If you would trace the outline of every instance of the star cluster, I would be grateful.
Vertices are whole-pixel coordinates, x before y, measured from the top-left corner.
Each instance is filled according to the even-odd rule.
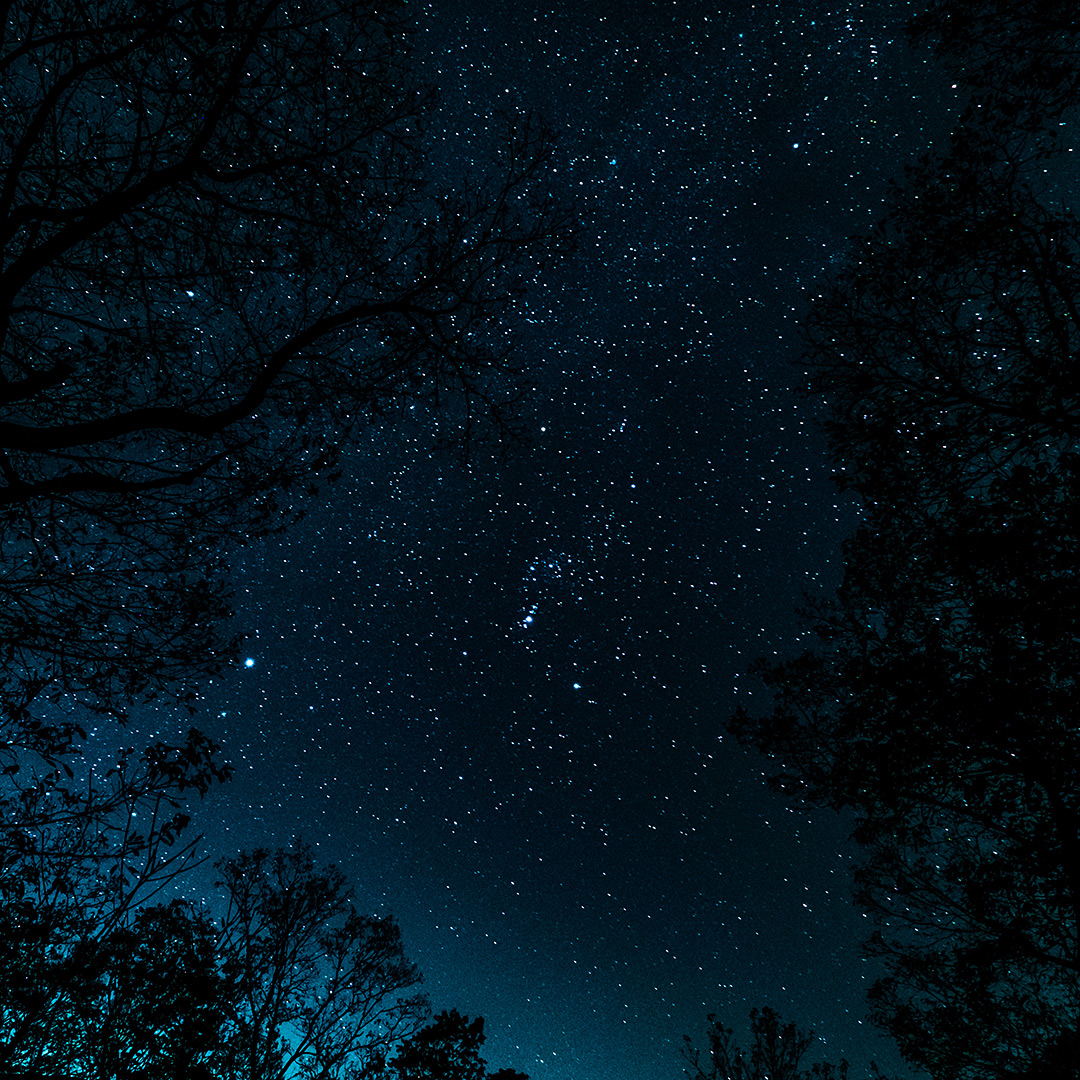
[[[682,1075],[681,1036],[700,1032],[710,1011],[737,1025],[751,1005],[770,1003],[856,1062],[887,1053],[861,1022],[867,966],[859,960],[860,921],[847,901],[847,823],[779,801],[762,786],[762,764],[721,736],[754,656],[792,646],[801,594],[830,585],[837,546],[855,512],[836,498],[810,404],[794,394],[802,295],[878,210],[888,179],[941,128],[949,103],[946,80],[903,45],[904,4],[758,2],[731,12],[700,2],[490,3],[438,0],[418,8],[417,63],[442,92],[435,158],[453,184],[509,109],[533,108],[561,133],[557,182],[580,209],[581,250],[537,283],[521,312],[518,355],[532,384],[521,443],[503,453],[442,451],[423,422],[395,420],[370,431],[347,460],[344,477],[285,536],[242,553],[237,628],[248,636],[240,668],[209,690],[210,731],[237,766],[237,778],[208,801],[197,821],[214,851],[304,838],[347,870],[365,904],[394,912],[436,1004],[487,1018],[487,1059],[545,1080],[668,1080]]]

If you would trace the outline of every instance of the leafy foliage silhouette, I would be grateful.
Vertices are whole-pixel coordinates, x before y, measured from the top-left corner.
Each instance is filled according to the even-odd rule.
[[[774,697],[771,713],[735,717],[736,734],[778,759],[777,787],[859,815],[855,836],[864,848],[857,897],[878,922],[871,950],[884,959],[887,973],[871,993],[875,1013],[911,1062],[949,1080],[1074,1076],[1080,1049],[1080,749],[1074,717],[1080,654],[1080,460],[1077,456],[1080,228],[1074,214],[1058,123],[1075,101],[1080,64],[1080,24],[1058,4],[985,5],[935,4],[915,28],[922,34],[949,32],[941,47],[971,82],[972,100],[945,150],[910,169],[885,219],[814,301],[806,324],[810,387],[828,403],[827,426],[839,482],[861,501],[860,527],[844,548],[844,580],[835,598],[808,612],[818,645],[801,656],[757,668]],[[1050,36],[1054,46],[1045,75],[1025,90],[1024,73],[1040,64],[1036,45]]]
[[[445,1012],[424,1027],[430,1011],[416,968],[405,958],[399,930],[390,918],[360,914],[341,871],[316,865],[309,848],[247,851],[217,863],[224,903],[201,911],[179,898],[159,905],[110,905],[108,898],[126,893],[102,870],[103,862],[64,857],[56,845],[44,857],[51,871],[63,866],[64,880],[45,882],[42,894],[50,904],[4,902],[0,907],[0,1076],[29,1078],[95,1076],[145,1080],[284,1080],[292,1076],[347,1080],[528,1080],[510,1069],[488,1074],[479,1053],[484,1022]]]
[[[566,248],[571,233],[567,216],[550,195],[551,134],[529,118],[511,119],[500,150],[456,191],[432,180],[434,95],[411,76],[405,4],[348,0],[99,0],[88,7],[70,0],[13,0],[0,23],[0,82],[4,98],[3,148],[0,154],[0,593],[0,706],[9,719],[70,707],[122,714],[131,701],[165,692],[190,701],[198,678],[232,656],[222,561],[231,545],[288,522],[308,491],[334,475],[341,450],[371,420],[438,407],[444,425],[468,440],[480,420],[505,431],[523,386],[506,317],[548,260]]]
[[[571,245],[572,223],[551,193],[553,137],[530,117],[508,118],[498,148],[453,190],[438,177],[435,96],[412,76],[405,3],[362,0],[11,0],[0,14],[0,610],[0,1075],[145,1078],[377,1077],[388,1057],[427,1015],[392,921],[359,915],[339,873],[315,868],[308,852],[252,852],[219,864],[228,910],[217,920],[180,902],[153,905],[199,861],[183,801],[229,776],[213,744],[193,728],[184,739],[121,752],[114,763],[83,751],[88,729],[124,721],[132,705],[163,696],[194,710],[200,680],[228,663],[238,647],[228,630],[227,557],[236,544],[289,524],[310,494],[337,475],[340,454],[367,426],[435,415],[451,440],[511,431],[515,404],[525,389],[509,319],[543,266]]]
[[[482,1017],[471,1021],[454,1010],[442,1012],[430,1023],[406,1040],[396,1057],[390,1062],[393,1080],[528,1080],[527,1075],[504,1069],[489,1075],[479,1051],[485,1039]]]
[[[179,745],[154,744],[141,754],[122,750],[115,764],[100,773],[84,767],[77,776],[68,764],[43,771],[9,763],[0,804],[0,1069],[56,1075],[70,1067],[72,1054],[107,1059],[120,1027],[140,1024],[138,1007],[131,994],[117,1010],[105,1007],[121,976],[139,982],[139,954],[148,941],[160,943],[174,921],[140,909],[196,864],[195,842],[181,836],[189,820],[182,801],[192,790],[202,793],[229,773],[218,759],[218,748],[193,729]],[[188,949],[198,951],[199,926],[193,926]],[[162,993],[162,1010],[171,1008],[169,993]],[[197,966],[185,969],[196,980],[201,969]],[[160,963],[165,964],[165,946],[161,944]]]
[[[814,1033],[802,1031],[794,1022],[784,1023],[773,1009],[765,1007],[750,1011],[750,1046],[747,1051],[737,1044],[733,1029],[728,1028],[714,1015],[710,1015],[707,1033],[708,1051],[703,1054],[687,1036],[684,1053],[690,1080],[847,1080],[849,1069],[847,1062],[841,1061],[838,1065],[822,1062],[816,1062],[804,1067],[803,1062],[815,1042]]]

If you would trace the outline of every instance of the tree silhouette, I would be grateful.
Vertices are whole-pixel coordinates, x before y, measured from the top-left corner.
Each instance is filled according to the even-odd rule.
[[[390,1063],[390,1076],[395,1080],[529,1080],[526,1075],[505,1068],[489,1075],[479,1051],[485,1039],[483,1019],[479,1017],[471,1021],[454,1010],[442,1012],[431,1022],[404,1042],[398,1054]]]
[[[815,1042],[813,1033],[804,1032],[791,1022],[783,1023],[776,1011],[766,1007],[750,1011],[751,1046],[747,1052],[737,1044],[732,1029],[728,1028],[714,1015],[710,1015],[707,1033],[708,1051],[704,1054],[686,1037],[685,1059],[689,1066],[688,1075],[691,1080],[847,1080],[848,1064],[842,1060],[838,1066],[820,1062],[804,1067],[802,1062]]]
[[[232,997],[221,1038],[225,1055],[215,1075],[248,1080],[282,1080],[293,1075],[330,1078],[377,1072],[400,1041],[414,1032],[427,1011],[426,1000],[414,990],[421,976],[404,958],[399,929],[388,919],[358,914],[342,873],[334,868],[317,868],[308,849],[302,847],[291,852],[257,850],[217,863],[229,904],[221,922],[218,954]]]
[[[230,906],[219,923],[180,904],[149,906],[194,860],[181,799],[229,775],[204,736],[122,752],[114,765],[79,757],[88,727],[165,692],[192,708],[199,680],[232,657],[224,563],[233,544],[287,524],[306,495],[335,475],[340,452],[366,423],[435,411],[451,437],[469,441],[479,422],[504,433],[523,387],[507,319],[531,279],[569,242],[568,218],[550,195],[552,136],[529,118],[509,119],[501,148],[452,189],[433,155],[434,95],[411,76],[405,4],[348,0],[10,0],[0,22],[0,599],[0,1073],[26,1076],[336,1078],[378,1069],[424,1014],[393,923],[357,914],[340,874],[316,869],[308,853],[251,853],[219,865]]]
[[[1004,127],[1028,126],[1039,129],[1072,105],[1080,85],[1080,76],[1075,61],[1075,10],[1068,0],[929,0],[912,20],[910,28],[915,42],[929,44],[955,77],[974,93],[973,106],[980,107],[993,98],[994,122]]]
[[[68,1033],[71,1046],[82,1049],[80,1064],[87,1074],[124,1080],[198,1080],[214,1076],[207,1063],[215,1060],[222,1033],[222,1017],[226,1015],[231,999],[229,981],[223,976],[217,951],[217,929],[207,914],[193,911],[187,903],[176,899],[168,905],[141,909],[132,922],[113,934],[102,980],[94,999],[85,1002],[93,1022],[87,1024],[85,1015]]]
[[[104,0],[88,8],[71,0],[12,0],[0,25],[0,83],[5,103],[0,196],[0,709],[11,724],[35,708],[81,707],[121,714],[131,700],[167,689],[188,698],[196,676],[223,662],[233,644],[220,628],[228,606],[220,575],[222,551],[239,540],[279,526],[297,509],[296,495],[330,476],[349,437],[374,416],[434,407],[467,438],[478,418],[502,425],[521,386],[504,317],[546,260],[566,245],[567,220],[546,193],[552,139],[531,120],[513,121],[501,152],[458,191],[438,184],[427,135],[434,96],[411,77],[404,6],[399,0]]]
[[[316,866],[308,848],[287,851],[250,851],[218,862],[225,903],[219,910],[197,911],[186,901],[119,909],[94,905],[102,879],[99,869],[70,858],[64,885],[77,898],[65,907],[49,909],[7,901],[0,906],[4,935],[0,948],[0,1076],[42,1078],[82,1076],[129,1080],[281,1080],[295,1076],[336,1080],[390,1077],[388,1059],[415,1046],[436,1047],[449,1066],[476,1061],[483,1021],[450,1029],[437,1020],[435,1041],[421,1027],[430,1009],[417,989],[419,974],[404,956],[399,930],[390,918],[360,915],[340,870]],[[504,1072],[505,1080],[521,1080],[519,1074]]]
[[[215,760],[217,749],[195,730],[179,745],[155,744],[139,755],[123,750],[115,764],[100,775],[88,767],[72,778],[63,768],[36,770],[29,761],[7,764],[5,797],[0,802],[0,1072],[47,1076],[80,1075],[93,1065],[94,1074],[117,1076],[120,1059],[128,1069],[138,1059],[178,1057],[184,1039],[207,1029],[199,1007],[179,1006],[180,986],[192,1001],[205,1000],[207,973],[205,926],[181,919],[178,908],[154,913],[142,907],[196,864],[193,842],[181,837],[188,820],[180,800],[193,789],[201,793],[229,771]]]
[[[1080,651],[1080,463],[1076,450],[1080,397],[1076,366],[1080,336],[1080,228],[1067,203],[1055,132],[1064,103],[1038,83],[1019,109],[1020,81],[989,64],[985,78],[947,148],[910,171],[885,220],[813,303],[806,330],[812,388],[826,399],[828,431],[841,483],[861,500],[861,524],[844,549],[844,580],[835,598],[809,612],[817,644],[802,656],[757,668],[774,697],[771,713],[735,717],[735,732],[779,761],[775,783],[784,791],[858,813],[856,837],[865,848],[857,895],[878,922],[872,949],[886,962],[887,975],[873,990],[874,1009],[910,1061],[949,1080],[1075,1076],[1080,1040],[1080,754],[1075,717]],[[1036,64],[1029,31],[1056,6],[979,4],[968,18],[955,6],[951,48],[977,50],[968,74],[1012,40],[1014,72]],[[1080,25],[1043,24],[1055,37],[1053,85],[1071,100],[1080,61]]]

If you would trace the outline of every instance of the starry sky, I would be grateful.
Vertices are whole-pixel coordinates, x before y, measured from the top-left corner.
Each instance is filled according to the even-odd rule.
[[[825,1038],[829,1057],[894,1062],[861,1017],[869,970],[858,945],[868,926],[848,902],[849,823],[781,801],[763,787],[764,762],[722,736],[724,718],[753,688],[745,673],[755,656],[796,647],[800,598],[835,583],[837,548],[855,513],[837,499],[811,405],[795,397],[798,322],[807,290],[880,211],[888,180],[943,130],[954,99],[946,75],[903,43],[908,4],[789,0],[725,6],[693,0],[436,0],[416,4],[416,63],[442,93],[433,160],[454,184],[500,109],[532,108],[559,132],[559,180],[583,218],[580,251],[537,284],[520,312],[520,357],[533,384],[522,442],[502,454],[439,450],[429,424],[397,421],[364,433],[339,482],[285,535],[241,551],[236,563],[237,629],[248,636],[238,668],[206,689],[203,725],[224,747],[237,776],[200,805],[195,821],[212,853],[303,838],[354,881],[362,907],[394,913],[435,1005],[485,1017],[490,1067],[516,1067],[538,1080],[677,1080],[683,1034],[702,1035],[710,1011],[740,1028],[751,1005],[769,1004]]]

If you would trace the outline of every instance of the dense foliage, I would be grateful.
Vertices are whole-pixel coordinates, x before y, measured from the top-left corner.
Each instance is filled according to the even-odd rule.
[[[219,861],[219,896],[201,909],[179,899],[156,905],[145,902],[147,886],[175,883],[176,866],[158,865],[154,881],[141,873],[148,859],[174,839],[164,818],[164,832],[150,831],[134,867],[117,861],[121,853],[98,852],[94,859],[64,835],[51,834],[46,843],[6,857],[0,941],[0,1073],[6,1076],[158,1080],[281,1080],[295,1076],[336,1080],[489,1080],[482,1057],[483,1023],[452,1012],[425,1024],[431,1010],[418,988],[420,974],[404,955],[399,929],[390,918],[361,914],[340,871],[317,866],[307,848],[273,852],[257,850]],[[503,1069],[491,1080],[526,1080],[523,1075]],[[126,818],[117,810],[111,822],[119,827]]]
[[[405,4],[399,0],[12,0],[0,9],[0,1074],[38,1077],[189,1078],[382,1077],[420,1034],[427,1010],[391,920],[359,914],[339,873],[315,867],[307,851],[250,853],[220,862],[221,911],[199,911],[174,896],[198,858],[183,801],[229,776],[216,747],[194,729],[181,741],[113,754],[101,741],[81,756],[90,728],[124,719],[132,705],[165,694],[192,707],[202,679],[233,657],[225,560],[234,545],[288,523],[365,423],[435,410],[454,438],[469,440],[479,424],[504,434],[525,383],[514,356],[510,319],[527,285],[569,239],[567,218],[550,194],[551,135],[527,118],[508,118],[494,154],[450,191],[432,162],[435,95],[412,75]]]
[[[842,1060],[837,1066],[827,1062],[806,1063],[806,1056],[816,1042],[813,1033],[803,1031],[793,1022],[784,1023],[773,1009],[767,1007],[750,1011],[750,1045],[746,1048],[740,1046],[732,1029],[727,1027],[715,1016],[710,1016],[707,1034],[707,1051],[701,1051],[687,1036],[684,1056],[689,1067],[687,1074],[690,1080],[847,1080],[849,1074],[848,1063]]]
[[[800,657],[758,668],[774,695],[772,712],[735,718],[736,733],[777,759],[780,789],[858,813],[857,839],[864,848],[857,895],[878,921],[873,946],[888,971],[872,993],[876,1016],[895,1036],[908,1059],[941,1080],[1075,1076],[1080,1044],[1080,745],[1075,716],[1080,660],[1080,368],[1080,224],[1066,158],[1080,71],[1080,26],[1067,4],[935,4],[915,26],[966,78],[972,96],[947,147],[908,171],[883,222],[814,300],[806,325],[810,388],[824,399],[838,480],[861,501],[861,524],[844,549],[844,579],[836,598],[809,613],[818,644]]]
[[[0,589],[0,706],[6,716],[73,704],[115,713],[166,688],[188,698],[197,677],[230,656],[221,557],[231,544],[280,525],[298,510],[298,495],[333,474],[339,450],[374,415],[438,405],[442,422],[466,439],[478,420],[503,428],[522,385],[507,318],[528,283],[567,240],[566,218],[547,193],[551,138],[529,120],[510,120],[501,151],[458,191],[434,182],[428,136],[434,98],[411,74],[404,4],[348,0],[14,1],[0,15]]]

